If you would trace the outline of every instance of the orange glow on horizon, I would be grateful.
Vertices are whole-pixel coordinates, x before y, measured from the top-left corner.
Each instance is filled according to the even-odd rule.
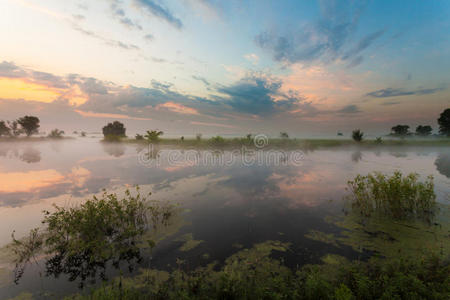
[[[37,101],[41,102],[48,103],[52,102],[60,96],[60,93],[54,89],[50,89],[46,86],[28,82],[22,79],[0,78],[0,98],[13,99],[22,99],[32,101]]]

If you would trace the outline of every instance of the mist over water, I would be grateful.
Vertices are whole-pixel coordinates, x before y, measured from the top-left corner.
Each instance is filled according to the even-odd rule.
[[[235,245],[246,247],[268,240],[279,240],[292,243],[293,252],[286,257],[287,264],[292,266],[319,261],[320,257],[330,252],[354,258],[359,255],[348,247],[338,248],[304,238],[305,234],[312,229],[331,233],[339,230],[324,221],[324,216],[340,213],[347,182],[356,175],[377,171],[389,173],[400,170],[405,174],[416,171],[423,178],[433,174],[438,202],[448,203],[450,195],[450,149],[446,147],[383,147],[368,149],[349,146],[304,152],[301,163],[295,164],[264,164],[244,165],[239,157],[227,166],[198,164],[179,161],[175,165],[164,159],[159,159],[159,163],[154,165],[144,165],[137,159],[144,146],[116,143],[102,143],[96,138],[87,137],[57,141],[29,142],[25,141],[0,143],[0,246],[10,243],[13,229],[20,238],[32,228],[39,226],[42,218],[42,210],[52,210],[52,205],[67,206],[74,205],[104,189],[121,194],[126,186],[140,185],[143,191],[152,191],[151,199],[179,203],[186,212],[182,214],[184,224],[175,234],[161,243],[156,250],[151,263],[153,267],[165,268],[169,265],[174,266],[176,257],[188,258],[193,266],[203,263],[200,258],[203,253],[209,253],[211,260],[221,261],[236,251]],[[202,241],[199,246],[187,254],[179,251],[180,237],[190,232],[196,240]],[[20,285],[0,288],[0,295],[13,295],[36,284],[29,276]],[[167,158],[174,149],[169,146],[159,146],[158,158]],[[46,288],[59,290],[52,280],[46,279]],[[76,292],[76,284],[65,283],[69,288]],[[195,150],[201,156],[205,156],[207,150]],[[229,155],[232,150],[226,150],[216,155]],[[294,150],[285,150],[288,154]]]

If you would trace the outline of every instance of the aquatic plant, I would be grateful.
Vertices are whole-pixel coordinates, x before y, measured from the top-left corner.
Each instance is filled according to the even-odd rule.
[[[90,294],[74,295],[65,299],[216,299],[364,299],[448,299],[450,291],[450,267],[447,261],[435,256],[429,256],[421,260],[398,259],[392,260],[372,259],[367,262],[357,261],[351,262],[342,257],[327,255],[323,260],[324,264],[306,265],[295,272],[283,265],[283,260],[269,257],[274,251],[283,252],[288,250],[288,245],[275,241],[268,241],[247,249],[241,250],[227,259],[222,267],[213,264],[190,271],[177,270],[170,272],[148,269],[143,269],[139,275],[133,278],[119,278],[109,284],[92,290]]]
[[[43,228],[31,230],[29,237],[22,241],[14,238],[11,247],[16,255],[15,283],[22,277],[26,265],[40,254],[45,256],[46,275],[57,277],[61,274],[67,274],[70,282],[80,278],[80,286],[82,287],[86,279],[94,279],[99,275],[101,279],[106,280],[106,266],[109,261],[116,268],[120,268],[120,262],[126,262],[130,271],[134,268],[136,263],[140,261],[142,248],[142,238],[150,229],[156,229],[159,224],[166,225],[173,213],[173,207],[155,201],[149,202],[146,196],[141,195],[138,186],[134,195],[127,189],[123,198],[119,198],[116,194],[104,192],[99,198],[95,196],[78,206],[72,207],[64,207],[54,206],[55,212],[44,211]],[[155,245],[155,241],[149,240],[145,243],[151,248]]]
[[[436,198],[434,191],[433,176],[428,176],[425,182],[418,182],[418,174],[414,173],[405,176],[399,171],[397,171],[391,176],[376,172],[365,176],[357,175],[354,179],[348,182],[348,188],[351,193],[350,197],[352,209],[356,210],[362,215],[368,217],[374,214],[381,216],[389,216],[397,219],[420,218],[430,221],[435,212]]]

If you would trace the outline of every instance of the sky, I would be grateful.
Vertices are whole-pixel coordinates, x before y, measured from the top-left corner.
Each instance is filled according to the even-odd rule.
[[[450,107],[450,2],[445,0],[423,1],[416,0],[364,1],[293,1],[145,0],[0,0],[0,120],[12,120],[27,114],[40,117],[42,131],[58,128],[70,132],[76,130],[99,132],[106,123],[117,120],[125,124],[129,134],[152,129],[163,130],[167,136],[204,134],[241,135],[248,133],[262,133],[274,136],[283,130],[296,137],[337,135],[338,130],[347,134],[357,127],[370,135],[387,134],[392,126],[407,123],[413,130],[418,125],[431,125],[437,133],[437,119],[443,110]]]

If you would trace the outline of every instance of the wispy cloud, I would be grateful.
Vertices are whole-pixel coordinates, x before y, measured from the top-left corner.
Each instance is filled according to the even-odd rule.
[[[116,40],[104,37],[105,36],[100,35],[95,32],[82,28],[80,25],[73,23],[72,26],[73,29],[85,35],[103,42],[105,44],[109,46],[123,49],[128,50],[138,50],[140,49],[137,45]]]
[[[356,105],[346,105],[348,106],[344,106],[343,108],[336,111],[337,113],[350,114],[359,113],[361,112],[360,108]]]
[[[181,20],[174,16],[170,10],[155,2],[156,1],[148,0],[137,0],[133,1],[135,2],[137,6],[144,9],[151,14],[166,21],[178,29],[182,29],[183,28],[183,24]]]
[[[205,78],[200,76],[192,75],[192,78],[199,81],[203,82],[206,86],[210,86],[210,82],[205,79]]]
[[[444,88],[436,88],[424,89],[420,89],[409,91],[399,88],[385,88],[387,89],[382,89],[367,93],[366,96],[368,96],[378,98],[396,97],[400,96],[419,95],[424,95],[431,94],[444,90]]]
[[[114,18],[115,18],[123,25],[131,29],[135,29],[142,30],[142,26],[135,21],[132,21],[126,14],[124,9],[123,9],[121,1],[117,0],[108,0],[111,2],[110,5],[110,9]]]

